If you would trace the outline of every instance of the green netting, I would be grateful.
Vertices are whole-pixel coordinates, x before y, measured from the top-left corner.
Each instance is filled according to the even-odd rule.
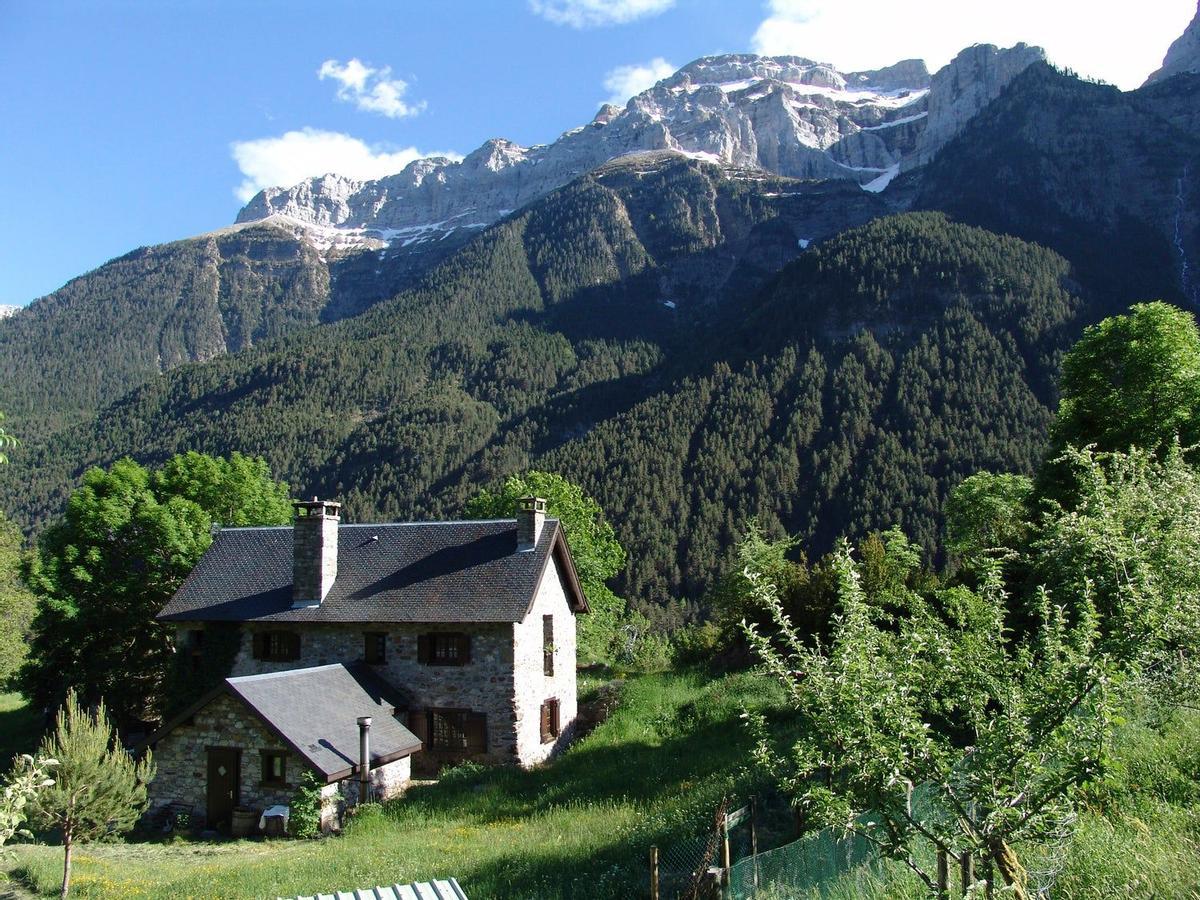
[[[823,897],[823,885],[828,885],[849,871],[876,864],[877,856],[874,846],[866,839],[853,834],[842,836],[832,830],[826,830],[803,838],[785,846],[740,860],[731,867],[728,896],[732,899],[780,896],[794,896],[805,893]]]

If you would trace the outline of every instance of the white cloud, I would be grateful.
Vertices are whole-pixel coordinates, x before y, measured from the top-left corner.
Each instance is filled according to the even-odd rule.
[[[604,88],[611,93],[606,102],[622,106],[633,96],[651,87],[660,80],[676,72],[676,67],[661,57],[657,57],[645,63],[617,66],[606,73],[603,84]]]
[[[528,0],[530,10],[557,25],[566,25],[578,29],[623,24],[642,18],[660,14],[673,6],[676,0]]]
[[[342,133],[305,128],[286,132],[279,136],[231,143],[231,154],[245,180],[233,191],[241,202],[245,203],[263,188],[275,186],[291,186],[309,178],[331,173],[364,180],[378,178],[398,172],[415,159],[430,156],[443,156],[461,160],[461,155],[453,153],[424,153],[412,147],[393,150],[369,145],[359,139]]]
[[[1196,0],[1143,0],[1132,13],[1129,5],[1086,0],[1008,0],[1002,3],[964,2],[960,0],[856,0],[768,0],[768,17],[759,25],[752,42],[755,52],[770,55],[801,55],[831,63],[844,70],[864,70],[889,65],[904,57],[924,58],[932,71],[943,66],[960,50],[976,42],[1010,46],[1020,41],[1044,47],[1053,63],[1079,71],[1081,75],[1105,79],[1125,89],[1136,87],[1159,65],[1170,43],[1181,34],[1195,13]]]
[[[373,68],[363,63],[356,57],[343,64],[330,58],[322,64],[317,73],[320,80],[331,79],[338,83],[336,94],[338,100],[354,104],[361,111],[376,113],[391,118],[402,118],[419,114],[425,107],[425,102],[409,103],[403,99],[408,87],[406,81],[391,77],[390,67]]]

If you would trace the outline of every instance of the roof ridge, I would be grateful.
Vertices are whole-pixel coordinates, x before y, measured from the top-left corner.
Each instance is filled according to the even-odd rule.
[[[489,519],[416,520],[412,520],[388,522],[367,522],[361,523],[339,522],[339,528],[369,528],[430,525],[501,524],[516,524],[516,518],[495,518]],[[293,525],[236,526],[218,526],[221,533],[229,531],[246,531],[291,530]],[[545,522],[559,522],[560,518],[547,516]]]
[[[339,668],[349,669],[343,662],[271,672],[225,678],[225,681],[231,685],[238,684],[249,681],[265,680],[275,678],[305,674],[317,671],[322,671]]]

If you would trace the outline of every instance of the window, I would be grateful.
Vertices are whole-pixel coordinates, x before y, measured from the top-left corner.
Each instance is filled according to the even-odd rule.
[[[300,658],[300,634],[295,632],[281,631],[256,632],[253,636],[253,659],[268,661],[292,661]]]
[[[369,664],[384,664],[386,659],[387,634],[383,632],[366,632],[364,636],[364,659]]]
[[[546,615],[542,617],[543,629],[543,667],[545,676],[554,676],[554,640],[553,615]]]
[[[275,785],[282,786],[286,785],[286,751],[262,751],[262,783],[268,785]]]
[[[468,635],[457,633],[435,633],[418,636],[418,662],[430,665],[460,666],[470,662],[470,639]]]
[[[203,662],[203,651],[205,632],[201,629],[189,629],[187,635],[185,650],[189,656],[190,668],[193,674],[200,672]]]
[[[429,749],[470,753],[486,753],[486,716],[482,713],[476,713],[468,710],[432,709],[410,716],[410,724],[415,725],[413,729]]]
[[[558,737],[560,733],[559,700],[554,697],[543,702],[540,713],[540,730],[542,743],[546,743]]]

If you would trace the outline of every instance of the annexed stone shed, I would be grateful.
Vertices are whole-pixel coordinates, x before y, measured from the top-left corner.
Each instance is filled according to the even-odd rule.
[[[234,807],[249,807],[258,812],[275,805],[289,805],[304,770],[314,771],[323,783],[322,827],[332,825],[340,804],[357,802],[362,767],[360,763],[364,727],[367,733],[368,773],[373,799],[387,799],[403,791],[411,776],[411,755],[421,749],[421,741],[395,718],[398,703],[388,688],[374,673],[340,664],[230,678],[164,725],[149,739],[159,772],[150,787],[151,810],[179,802],[193,806],[193,816],[213,828],[228,828]],[[204,798],[204,809],[194,808],[198,798]]]

